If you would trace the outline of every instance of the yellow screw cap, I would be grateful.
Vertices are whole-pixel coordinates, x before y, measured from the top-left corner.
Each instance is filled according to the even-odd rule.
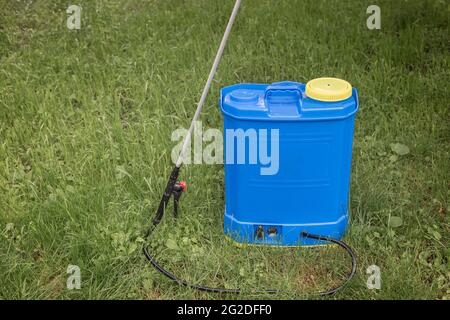
[[[306,95],[311,98],[316,100],[332,102],[333,101],[339,101],[344,100],[348,98],[352,95],[352,87],[350,83],[344,80],[336,78],[326,77],[321,78],[317,78],[310,81],[306,84]]]

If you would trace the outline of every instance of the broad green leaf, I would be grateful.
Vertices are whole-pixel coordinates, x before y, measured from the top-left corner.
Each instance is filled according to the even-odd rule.
[[[167,238],[166,244],[165,244],[167,248],[174,250],[177,250],[179,248],[177,242],[174,240],[169,238],[168,240]]]
[[[388,223],[389,227],[394,228],[395,228],[399,227],[403,225],[403,221],[401,217],[397,216],[391,216]]]
[[[428,233],[432,236],[437,240],[438,240],[438,241],[442,239],[442,236],[437,230],[430,227],[427,228]]]
[[[397,154],[401,156],[405,155],[410,153],[410,151],[409,147],[403,144],[399,143],[394,143],[390,145],[392,151]]]
[[[391,155],[389,158],[390,161],[392,162],[396,162],[398,160],[398,156],[396,155]]]
[[[131,243],[129,246],[127,252],[128,250],[128,254],[131,254],[136,251],[137,247],[138,247],[137,243]]]

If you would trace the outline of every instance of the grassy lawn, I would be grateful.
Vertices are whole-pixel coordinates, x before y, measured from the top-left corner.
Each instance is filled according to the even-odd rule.
[[[177,286],[153,270],[141,253],[143,233],[156,209],[171,168],[172,131],[189,125],[234,1],[191,0],[151,1],[76,1],[82,7],[81,30],[68,30],[66,25],[68,1],[28,1],[0,0],[0,298],[38,299],[121,299],[306,298],[305,294],[329,287],[340,280],[349,264],[346,255],[335,248],[300,249],[238,248],[223,238],[223,167],[219,165],[190,165],[183,168],[180,178],[188,180],[188,190],[181,203],[181,217],[175,221],[169,213],[149,242],[163,264],[185,279],[210,285],[244,288],[240,296],[208,294]],[[304,82],[324,75],[344,78],[359,90],[360,108],[355,127],[351,187],[351,222],[345,240],[358,252],[358,272],[349,286],[331,299],[450,299],[450,199],[449,28],[449,9],[447,1],[244,0],[201,118],[204,128],[222,128],[222,117],[217,104],[220,87],[241,82],[267,83],[284,80]],[[382,30],[368,30],[366,8],[373,3],[381,6]],[[81,270],[81,290],[66,290],[67,265],[78,265]],[[381,268],[381,290],[368,290],[366,269],[374,264]],[[256,295],[251,290],[270,287],[287,290],[278,296]]]

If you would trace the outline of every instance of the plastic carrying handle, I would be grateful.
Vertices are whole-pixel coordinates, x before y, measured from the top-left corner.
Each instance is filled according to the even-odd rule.
[[[292,84],[288,82],[286,83],[279,83],[273,84],[267,87],[265,93],[265,102],[268,109],[269,116],[276,117],[285,117],[290,118],[295,117],[299,117],[300,113],[300,101],[303,95],[302,91],[298,84]]]
[[[265,100],[267,100],[272,96],[280,96],[278,97],[297,95],[299,99],[302,97],[302,92],[298,85],[286,83],[286,84],[281,83],[279,84],[274,84],[270,85],[266,88],[265,95]]]

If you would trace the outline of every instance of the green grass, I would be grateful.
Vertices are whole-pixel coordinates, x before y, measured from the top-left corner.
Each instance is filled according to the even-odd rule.
[[[66,27],[68,1],[24,1],[0,0],[0,225],[0,299],[85,298],[89,299],[264,298],[251,292],[253,288],[274,287],[289,291],[269,298],[304,298],[294,292],[312,292],[337,282],[349,263],[343,253],[332,248],[291,250],[264,248],[237,248],[226,241],[222,234],[223,196],[223,171],[221,165],[191,165],[184,168],[181,176],[189,181],[189,189],[181,204],[181,218],[176,222],[168,215],[149,243],[161,260],[179,276],[208,285],[242,286],[247,293],[238,296],[201,293],[173,284],[152,269],[141,254],[142,235],[156,208],[171,167],[171,131],[189,124],[234,1],[189,0],[185,1],[77,1],[83,7],[81,31],[70,31]],[[449,166],[450,150],[448,4],[444,1],[376,1],[382,12],[382,30],[369,31],[366,26],[366,9],[373,1],[312,0],[280,1],[244,0],[202,115],[204,127],[221,128],[221,116],[216,103],[222,86],[243,82],[305,81],[322,76],[336,76],[350,81],[360,92],[360,109],[355,128],[351,189],[351,223],[346,240],[357,250],[359,267],[355,278],[335,299],[450,299],[450,219]],[[74,264],[81,268],[82,289],[66,290],[67,265]],[[381,268],[382,290],[368,290],[366,268],[374,263]],[[396,142],[410,147],[407,155],[396,155],[392,147]],[[403,225],[393,226],[391,217],[401,217]]]

